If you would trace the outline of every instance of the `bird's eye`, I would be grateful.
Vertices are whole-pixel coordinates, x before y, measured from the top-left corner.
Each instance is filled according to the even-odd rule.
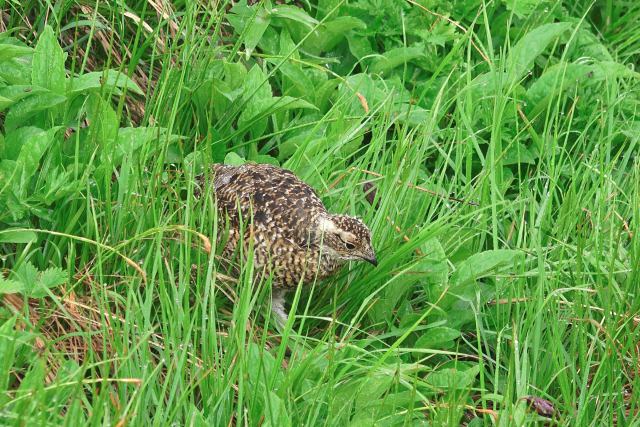
[[[351,250],[355,249],[355,245],[351,243],[347,242],[345,242],[345,245],[346,249]]]

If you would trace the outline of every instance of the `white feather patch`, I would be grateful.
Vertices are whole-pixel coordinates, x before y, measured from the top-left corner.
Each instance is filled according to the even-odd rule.
[[[338,229],[333,221],[328,218],[324,217],[320,217],[318,221],[318,230],[322,233],[338,233]]]

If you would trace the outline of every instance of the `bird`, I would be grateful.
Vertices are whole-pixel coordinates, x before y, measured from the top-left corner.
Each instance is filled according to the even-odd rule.
[[[218,216],[218,236],[226,236],[221,258],[230,260],[238,251],[246,255],[248,246],[253,245],[253,265],[272,278],[272,301],[271,308],[277,321],[281,326],[287,322],[288,316],[285,306],[285,294],[300,285],[304,286],[333,275],[348,261],[366,261],[377,267],[378,263],[372,243],[371,231],[361,219],[353,216],[329,213],[316,191],[289,170],[269,164],[247,163],[237,166],[216,163],[211,165],[209,185],[214,184],[211,193],[215,200]],[[197,193],[202,193],[207,182],[205,173],[198,177]]]

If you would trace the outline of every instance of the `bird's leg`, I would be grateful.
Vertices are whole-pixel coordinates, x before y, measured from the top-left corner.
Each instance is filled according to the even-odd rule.
[[[271,308],[278,326],[283,327],[285,326],[288,320],[288,314],[285,308],[285,299],[284,297],[287,291],[285,289],[277,288],[272,288],[272,299]]]

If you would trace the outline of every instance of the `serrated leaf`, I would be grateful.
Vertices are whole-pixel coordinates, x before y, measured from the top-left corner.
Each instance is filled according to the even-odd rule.
[[[26,262],[22,264],[13,273],[14,278],[21,282],[23,286],[23,291],[26,295],[30,295],[35,288],[38,282],[38,271],[34,265],[30,262]]]
[[[132,79],[122,72],[117,70],[107,70],[99,72],[91,72],[72,78],[70,92],[75,93],[80,93],[94,90],[98,90],[104,87],[111,89],[126,89],[140,95],[144,95],[144,93],[136,83]],[[120,91],[116,91],[116,95],[120,93]]]
[[[0,243],[21,243],[19,244],[29,243],[37,241],[37,236],[35,232],[27,230],[14,230],[9,229],[0,231]]]
[[[32,66],[32,83],[50,90],[56,94],[64,95],[66,87],[65,76],[65,64],[66,55],[63,51],[58,42],[51,27],[47,24],[40,37],[34,51]]]
[[[67,281],[67,275],[60,267],[51,267],[39,273],[37,279],[35,287],[31,290],[30,297],[38,298],[47,296],[48,294],[47,290],[61,285]]]
[[[14,280],[10,280],[0,277],[0,295],[18,293],[22,293],[24,289],[24,286],[22,282]]]

